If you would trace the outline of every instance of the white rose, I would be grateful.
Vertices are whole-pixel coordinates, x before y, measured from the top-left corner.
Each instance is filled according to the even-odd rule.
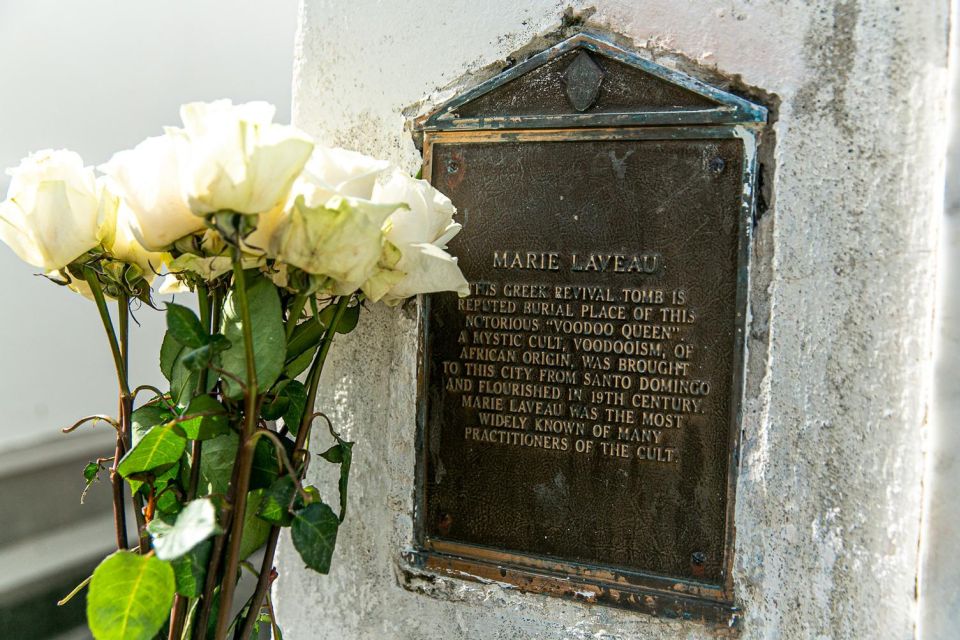
[[[338,148],[316,147],[299,178],[295,182],[291,193],[290,204],[299,196],[303,195],[306,206],[315,207],[323,205],[332,197],[337,195],[345,197],[370,200],[372,196],[377,178],[389,165],[387,161],[380,160],[349,150]]]
[[[117,260],[139,267],[145,280],[149,283],[153,282],[160,269],[171,259],[169,253],[149,251],[138,241],[134,231],[138,222],[134,212],[122,199],[119,204],[116,223],[116,232],[112,244],[106,248],[110,256]]]
[[[7,171],[12,177],[7,199],[0,206],[0,238],[24,261],[45,271],[55,271],[63,268],[88,251],[112,242],[116,215],[116,200],[111,196],[100,198],[104,191],[97,182],[92,167],[84,167],[81,157],[74,152],[65,150],[46,150],[32,154],[23,160],[19,167]]]
[[[280,261],[313,275],[329,278],[332,282],[323,289],[337,295],[346,295],[353,292],[373,274],[382,251],[383,241],[382,226],[385,220],[396,208],[397,204],[378,204],[365,200],[335,196],[321,206],[309,207],[302,196],[297,198],[292,209],[278,224],[270,245],[270,254]]]
[[[452,220],[456,210],[449,199],[424,180],[416,180],[396,169],[387,181],[374,189],[373,200],[379,202],[403,202],[409,207],[397,209],[384,224],[386,240],[400,256],[384,254],[380,270],[364,284],[364,290],[372,300],[381,300],[391,305],[399,304],[406,298],[419,294],[453,290],[462,296],[469,295],[469,286],[457,263],[457,259],[445,251],[447,244],[461,229],[461,225]]]
[[[203,219],[193,214],[182,192],[179,173],[176,148],[179,140],[172,136],[159,136],[146,139],[133,149],[116,153],[110,161],[98,167],[108,178],[110,188],[122,198],[129,206],[133,216],[131,227],[135,236],[144,247],[154,251],[165,249],[184,236],[204,230],[205,226]]]
[[[233,105],[228,99],[208,103],[194,103],[183,105],[180,111],[184,129],[169,128],[166,133],[184,142],[178,148],[181,182],[187,200],[193,212],[200,216],[221,211],[230,211],[246,214],[262,214],[285,202],[293,182],[302,170],[313,149],[313,143],[308,136],[294,127],[272,123],[274,106],[261,102]]]

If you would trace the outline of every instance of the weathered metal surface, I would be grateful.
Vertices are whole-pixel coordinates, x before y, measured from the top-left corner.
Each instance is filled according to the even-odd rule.
[[[627,87],[624,68],[650,70],[594,55],[579,47],[556,46],[546,61],[528,70],[533,78],[512,76],[459,103],[452,129],[425,131],[423,174],[458,205],[464,230],[450,246],[472,286],[472,297],[430,296],[422,302],[417,538],[415,565],[455,575],[508,582],[521,588],[657,613],[736,625],[731,576],[734,494],[743,370],[743,348],[755,154],[753,132],[742,126],[570,127],[538,128],[460,130],[469,122],[487,122],[496,105],[576,120],[604,108],[608,87]],[[670,86],[690,100],[676,112],[704,114],[697,100],[724,101],[690,80]],[[676,74],[660,69],[647,85],[676,80]],[[737,113],[763,114],[743,107],[730,97]]]
[[[583,33],[572,37],[518,64],[444,104],[420,121],[419,127],[425,131],[458,129],[499,128],[517,129],[555,127],[589,127],[761,123],[767,119],[765,108],[624,50],[599,36]],[[564,96],[564,74],[581,53],[588,53],[604,73],[603,87],[595,104],[585,113],[572,109]]]

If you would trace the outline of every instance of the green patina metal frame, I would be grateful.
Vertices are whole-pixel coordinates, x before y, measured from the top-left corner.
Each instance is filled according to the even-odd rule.
[[[745,341],[748,314],[749,268],[758,165],[756,152],[759,134],[767,119],[767,109],[680,72],[663,67],[596,34],[580,33],[510,68],[445,103],[414,124],[423,135],[423,176],[430,181],[433,174],[432,152],[434,145],[531,141],[717,139],[739,138],[744,144],[737,272],[735,355],[731,393],[724,581],[721,586],[619,568],[591,565],[430,537],[425,526],[427,375],[430,297],[422,297],[419,304],[418,398],[417,417],[417,459],[414,524],[414,548],[404,554],[405,570],[410,576],[434,572],[462,579],[503,583],[526,592],[549,594],[588,602],[623,607],[671,619],[697,620],[714,626],[715,635],[738,634],[740,614],[735,602],[732,573],[734,545],[734,498],[736,490],[745,372]],[[708,99],[717,106],[703,109],[629,111],[620,113],[498,114],[462,118],[457,111],[465,105],[554,60],[578,49],[622,63]]]

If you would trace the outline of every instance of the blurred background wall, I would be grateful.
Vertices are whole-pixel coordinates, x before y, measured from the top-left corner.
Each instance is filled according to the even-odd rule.
[[[277,121],[289,122],[294,40],[297,15],[297,0],[80,0],[0,0],[0,168],[16,166],[27,153],[46,148],[71,148],[93,166],[180,121],[177,108],[183,102],[229,98],[235,101],[265,100],[277,105]],[[82,469],[87,460],[112,454],[107,426],[65,436],[58,431],[81,416],[96,413],[116,414],[116,393],[112,363],[93,303],[39,278],[4,245],[0,250],[0,455],[0,638],[84,637],[82,597],[62,609],[52,605],[84,577],[113,544],[107,478],[100,480],[81,507]],[[134,313],[143,327],[134,331],[131,374],[133,384],[162,382],[156,359],[164,328],[163,315],[146,307]],[[5,195],[10,176],[0,174],[0,191]]]

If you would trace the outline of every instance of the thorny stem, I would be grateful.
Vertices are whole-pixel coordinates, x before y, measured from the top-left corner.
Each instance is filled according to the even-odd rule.
[[[307,413],[307,408],[314,408],[321,373],[338,326],[347,308],[350,296],[341,296],[337,302],[333,318],[325,333],[322,343],[315,357],[308,374],[309,387],[303,416],[298,432],[294,449],[295,455],[304,447],[315,413]],[[268,592],[272,583],[273,563],[280,531],[280,527],[272,526],[269,535],[257,583],[246,618],[240,632],[233,640],[245,640],[251,636],[255,622],[264,599],[268,597]],[[300,478],[293,477],[297,487],[301,486]],[[305,469],[301,466],[301,475]]]
[[[120,393],[120,414],[118,422],[121,426],[116,438],[114,462],[111,471],[115,536],[118,549],[126,549],[128,545],[126,529],[123,481],[116,469],[125,451],[126,442],[124,425],[129,424],[123,414],[126,400],[130,397],[122,348],[118,342],[117,337],[100,283],[94,270],[88,266],[84,266],[83,270],[85,278],[92,292],[112,352]],[[120,318],[126,317],[128,309],[120,305]],[[125,324],[121,320],[121,328],[125,328]],[[126,340],[124,340],[124,350],[126,347]]]
[[[246,366],[247,386],[244,396],[245,404],[245,418],[241,436],[241,445],[235,467],[235,482],[231,487],[229,501],[232,505],[227,553],[221,585],[220,606],[215,629],[215,640],[224,640],[229,626],[231,605],[236,584],[247,496],[252,468],[254,447],[250,446],[257,423],[258,387],[256,372],[252,329],[240,249],[234,246],[233,256],[234,290],[243,332]]]

